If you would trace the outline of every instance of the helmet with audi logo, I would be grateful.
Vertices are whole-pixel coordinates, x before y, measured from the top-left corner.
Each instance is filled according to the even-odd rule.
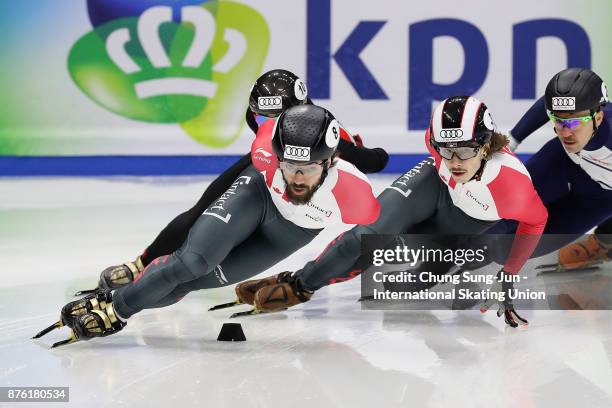
[[[453,96],[442,101],[436,108],[433,113],[430,124],[430,143],[435,147],[444,147],[448,148],[470,146],[474,147],[481,146],[489,142],[495,130],[495,125],[491,115],[487,107],[484,103],[473,97],[469,96]]]
[[[297,76],[290,71],[279,69],[275,69],[265,73],[258,78],[252,88],[249,100],[249,107],[251,111],[257,114],[270,117],[276,117],[286,109],[292,106],[300,105],[307,102],[307,89],[305,83]]]
[[[292,107],[283,112],[276,121],[273,132],[272,147],[276,155],[281,161],[306,162],[312,162],[331,158],[336,151],[340,138],[340,126],[331,113],[324,108],[314,105],[302,105]]]
[[[605,105],[609,100],[606,86],[602,79],[595,73],[589,69],[579,68],[568,68],[557,73],[549,82],[545,91],[545,103],[547,111],[570,112],[577,112],[587,110],[593,112],[598,111],[600,106]]]

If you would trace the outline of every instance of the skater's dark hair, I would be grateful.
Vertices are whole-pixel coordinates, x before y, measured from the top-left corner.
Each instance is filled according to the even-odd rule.
[[[506,136],[498,132],[493,132],[490,141],[484,146],[486,150],[486,154],[485,159],[490,159],[494,153],[501,151],[503,148],[509,144],[509,138]]]

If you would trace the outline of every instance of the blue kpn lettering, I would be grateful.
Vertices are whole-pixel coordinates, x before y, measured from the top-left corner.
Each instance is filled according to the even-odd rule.
[[[408,101],[408,130],[422,130],[428,128],[432,107],[432,102],[441,100],[453,95],[471,95],[477,92],[484,82],[488,70],[489,56],[487,43],[483,34],[476,26],[463,20],[451,19],[432,19],[409,25],[409,78]],[[449,36],[454,38],[462,45],[466,62],[461,75],[455,82],[448,84],[438,84],[433,81],[433,45],[434,39],[442,36]]]
[[[543,37],[555,37],[561,40],[566,47],[568,67],[578,67],[591,68],[591,50],[589,38],[584,29],[574,22],[558,19],[537,19],[513,25],[513,66],[512,99],[536,99],[536,46],[537,40]],[[559,66],[559,70],[564,68]]]
[[[384,91],[359,56],[362,51],[372,40],[387,21],[360,21],[343,43],[332,56],[331,51],[331,9],[330,0],[307,0],[307,81],[310,97],[317,99],[330,99],[331,59],[335,60],[338,66],[361,99],[389,99]]]

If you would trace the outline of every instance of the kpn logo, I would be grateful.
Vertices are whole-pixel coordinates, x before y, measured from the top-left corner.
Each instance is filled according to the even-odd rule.
[[[88,0],[88,10],[94,29],[80,38],[71,49],[68,59],[69,72],[77,86],[90,98],[105,109],[130,119],[158,123],[177,123],[194,139],[207,146],[222,147],[229,145],[237,138],[243,125],[249,90],[262,69],[269,45],[269,30],[265,20],[255,9],[234,1],[141,0],[136,2],[121,0]]]

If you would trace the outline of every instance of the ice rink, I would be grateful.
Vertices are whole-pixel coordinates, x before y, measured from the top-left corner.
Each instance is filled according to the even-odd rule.
[[[192,293],[174,306],[139,313],[120,334],[51,350],[48,346],[68,335],[66,328],[35,341],[29,337],[58,319],[60,309],[76,290],[94,287],[102,268],[134,259],[173,217],[193,205],[211,178],[56,178],[0,179],[0,386],[70,386],[70,404],[38,404],[45,406],[104,407],[398,407],[612,407],[612,311],[524,311],[530,327],[510,330],[492,311],[484,315],[477,311],[365,311],[356,300],[360,294],[359,279],[324,288],[309,302],[286,312],[240,319],[248,341],[240,343],[216,342],[217,333],[234,309],[208,312],[210,306],[234,299],[232,287]],[[340,230],[325,231],[314,242],[264,274],[296,269],[318,254]],[[569,281],[604,290],[612,287],[611,265],[599,271],[548,276],[548,280]],[[394,176],[372,176],[378,193]],[[35,406],[22,403],[0,403],[0,406]]]

